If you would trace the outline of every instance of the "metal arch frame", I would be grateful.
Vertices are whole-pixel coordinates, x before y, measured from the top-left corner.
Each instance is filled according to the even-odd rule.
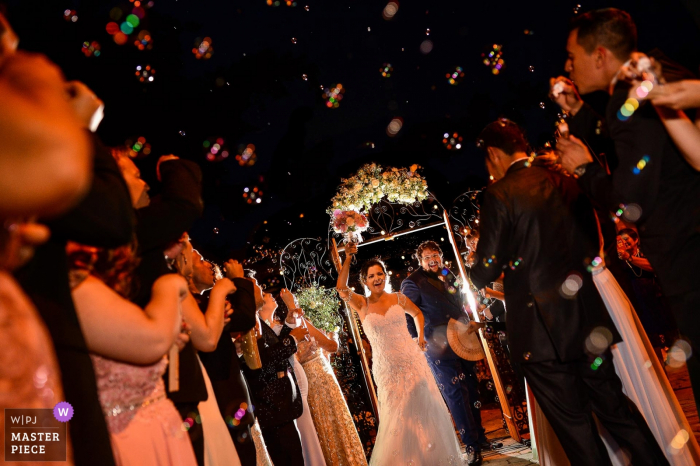
[[[281,252],[279,261],[281,274],[286,288],[292,290],[299,285],[298,281],[308,286],[313,285],[319,285],[319,281],[324,281],[328,278],[332,278],[332,264],[330,260],[328,248],[321,239],[313,238],[299,238],[289,243]],[[309,248],[306,246],[310,246],[315,243],[317,244]]]
[[[398,227],[403,226],[403,219],[397,220],[397,228],[393,228],[393,219],[389,228],[380,230],[380,236],[374,236],[363,242],[358,244],[358,248],[380,241],[387,241],[428,228],[444,225],[449,233],[449,240],[458,263],[460,277],[463,284],[463,292],[471,309],[476,309],[476,300],[472,291],[476,289],[470,280],[467,274],[465,265],[461,258],[460,248],[457,240],[458,236],[461,242],[465,242],[464,227],[472,228],[470,221],[479,223],[475,216],[470,216],[469,220],[463,221],[458,217],[456,219],[460,225],[453,226],[449,214],[431,192],[427,199],[433,200],[442,211],[442,219],[415,227],[415,225],[408,230],[400,231]],[[479,336],[498,395],[500,404],[510,436],[518,442],[522,443],[522,438],[515,422],[513,412],[511,407],[496,364],[484,334],[484,329],[479,329]],[[346,312],[351,326],[356,347],[360,355],[364,373],[367,381],[373,404],[376,404],[376,394],[368,368],[367,357],[359,339],[359,330],[353,314],[346,304]],[[338,274],[341,267],[339,251],[343,251],[345,247],[337,247],[332,228],[329,227],[329,242],[334,265]],[[384,200],[379,204],[374,205],[371,210],[376,212],[383,219],[389,209],[380,206],[394,206],[399,204]],[[463,200],[466,195],[473,200],[478,191],[470,190],[457,197],[454,201]],[[440,217],[436,212],[427,212],[425,218]],[[414,213],[408,208],[399,208],[400,213]],[[477,312],[473,312],[473,316],[477,323],[481,321]],[[417,207],[418,202],[411,205]],[[378,409],[376,415],[379,420]],[[471,205],[476,208],[476,204]]]

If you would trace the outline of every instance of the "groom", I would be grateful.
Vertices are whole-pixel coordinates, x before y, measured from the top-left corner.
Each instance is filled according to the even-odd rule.
[[[472,267],[471,281],[481,289],[504,272],[504,290],[508,314],[507,326],[512,360],[520,364],[531,390],[573,465],[610,465],[610,460],[593,418],[593,413],[621,447],[627,450],[633,465],[662,465],[668,463],[641,415],[623,393],[608,346],[621,340],[592,279],[598,260],[599,242],[597,224],[592,206],[573,178],[531,164],[527,156],[528,144],[521,129],[510,120],[500,119],[485,128],[478,139],[486,154],[486,167],[496,181],[485,190],[480,215],[480,238],[477,249],[477,263]]]
[[[418,260],[421,267],[401,283],[401,292],[420,308],[425,318],[424,336],[428,343],[426,357],[437,384],[440,389],[462,439],[467,448],[470,466],[481,464],[481,448],[497,448],[501,446],[497,444],[491,445],[487,440],[482,426],[480,409],[475,405],[478,401],[477,379],[474,369],[476,363],[461,358],[451,349],[447,340],[447,324],[451,318],[463,321],[467,318],[462,306],[459,292],[451,293],[448,289],[448,284],[443,281],[443,254],[438,244],[433,241],[425,241],[417,248],[415,256]],[[407,318],[409,332],[416,339],[417,334],[413,319]]]

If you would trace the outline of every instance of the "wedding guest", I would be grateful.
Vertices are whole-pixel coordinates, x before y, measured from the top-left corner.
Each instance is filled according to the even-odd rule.
[[[76,465],[102,465],[109,466],[114,464],[109,435],[98,397],[94,370],[71,297],[67,266],[66,243],[70,240],[93,246],[113,248],[129,243],[132,239],[134,230],[134,214],[126,185],[115,160],[94,134],[87,133],[94,114],[102,104],[86,86],[64,87],[64,91],[72,89],[68,101],[76,115],[82,115],[81,125],[84,136],[91,138],[92,182],[87,193],[78,204],[60,216],[45,222],[51,231],[51,239],[37,248],[33,259],[15,273],[17,278],[37,308],[51,335],[59,366],[66,399],[80,415],[73,418],[68,426],[73,444]],[[27,84],[27,90],[40,83],[32,79],[31,68],[41,69],[40,59],[13,82]],[[40,94],[47,95],[55,88],[51,85],[41,88]],[[76,156],[81,157],[81,144],[77,149]],[[35,186],[36,182],[27,182],[25,186]],[[60,118],[52,114],[53,121],[58,122]],[[64,137],[58,137],[56,141],[64,141]]]
[[[504,273],[504,289],[508,314],[507,325],[511,356],[520,366],[534,395],[558,437],[572,465],[609,465],[609,458],[593,420],[593,412],[619,444],[629,452],[633,464],[668,464],[646,423],[623,393],[608,345],[622,340],[585,265],[599,253],[599,236],[594,210],[573,179],[531,164],[527,156],[528,145],[519,127],[508,120],[502,119],[487,126],[479,136],[480,147],[486,152],[486,165],[490,174],[498,181],[485,190],[480,210],[480,237],[477,249],[478,260],[471,270],[471,281],[480,289]],[[599,348],[585,343],[593,330],[605,335],[606,344]],[[567,293],[566,281],[574,273],[576,277],[576,291]],[[599,354],[594,371],[586,351]],[[517,267],[500,267],[516,258],[521,262]]]
[[[682,335],[690,344],[687,364],[696,400],[700,403],[700,360],[697,355],[700,348],[700,322],[694,317],[700,304],[700,293],[693,273],[700,258],[700,207],[694,200],[700,198],[700,174],[688,165],[669,135],[652,106],[641,104],[630,117],[619,118],[617,113],[629,97],[630,85],[621,81],[611,85],[621,67],[636,49],[636,27],[628,13],[616,9],[595,10],[578,16],[572,24],[567,43],[568,59],[564,67],[583,95],[600,89],[612,93],[606,112],[606,123],[620,166],[610,175],[599,165],[593,162],[593,156],[577,137],[558,139],[557,147],[562,153],[562,165],[569,172],[577,175],[579,185],[589,197],[613,212],[622,207],[622,219],[636,224],[648,259],[655,271],[662,289],[672,309]],[[571,122],[579,119],[580,111]]]
[[[297,358],[299,350],[297,354],[290,356],[289,360],[292,366],[302,398],[303,408],[303,414],[295,421],[300,434],[305,466],[325,466],[326,464],[308,402],[309,383],[304,369]],[[280,335],[284,325],[275,312],[278,307],[278,303],[270,293],[264,293],[264,305],[260,312],[260,318],[274,331],[276,335]],[[308,342],[300,342],[298,346],[299,348]],[[282,293],[289,292],[283,288]]]
[[[179,273],[188,280],[189,292],[183,303],[183,320],[189,326],[192,345],[198,351],[209,352],[214,350],[222,334],[230,304],[226,300],[228,295],[235,293],[236,289],[232,281],[224,277],[214,282],[211,264],[203,260],[202,256],[194,250],[186,233],[182,239],[184,245],[181,253],[176,256],[175,264]],[[204,443],[203,456],[205,466],[232,465],[241,465],[240,461],[228,430],[219,410],[216,398],[209,378],[204,368],[198,360],[207,391],[207,398],[197,405],[199,418],[190,416],[186,421],[191,426],[188,432],[196,425],[201,425]],[[206,290],[210,290],[208,302],[204,313],[200,311],[199,304],[194,297]]]
[[[255,402],[255,412],[271,458],[275,466],[302,466],[304,462],[303,452],[299,433],[294,422],[303,413],[303,403],[289,359],[297,350],[297,342],[305,339],[309,332],[304,327],[296,325],[290,313],[279,336],[265,323],[258,316],[257,321],[257,343],[262,365],[261,369],[251,369],[243,362],[242,367]],[[254,296],[257,313],[264,307],[263,292],[254,278],[246,278],[254,287]],[[238,308],[232,302],[234,309]],[[293,330],[290,326],[297,326]]]
[[[140,261],[135,271],[137,286],[133,300],[135,304],[143,307],[149,302],[151,286],[158,277],[171,272],[166,256],[176,257],[183,245],[179,240],[183,232],[190,228],[202,211],[201,190],[201,171],[195,163],[181,159],[173,155],[160,156],[156,168],[157,178],[161,183],[161,192],[151,200],[148,194],[149,187],[141,177],[139,169],[124,150],[111,150],[119,165],[128,187],[137,218],[136,234]],[[167,389],[168,397],[174,402],[184,421],[198,418],[197,407],[200,401],[206,400],[207,394],[203,376],[192,343],[188,342],[179,355],[178,367],[181,374],[178,391]],[[193,423],[188,432],[199,465],[204,464],[204,442],[201,424]],[[169,372],[166,368],[165,380],[167,385]]]
[[[618,253],[628,266],[628,273],[633,285],[633,289],[637,296],[640,307],[635,307],[636,311],[659,360],[663,363],[664,359],[662,350],[672,344],[678,337],[678,330],[673,319],[673,316],[659,285],[653,270],[649,262],[641,253],[638,232],[633,228],[626,228],[619,231]]]
[[[0,132],[3,142],[0,152],[0,219],[5,225],[0,235],[0,311],[2,350],[0,355],[0,405],[4,408],[36,408],[51,409],[60,401],[65,400],[58,364],[49,334],[35,307],[11,275],[12,271],[31,258],[34,248],[48,239],[50,231],[43,225],[8,220],[8,216],[26,218],[41,214],[60,214],[74,203],[89,186],[89,141],[64,97],[65,84],[59,70],[45,58],[15,52],[17,38],[4,17],[0,13],[0,95],[5,104],[0,110]],[[38,465],[74,465],[73,450],[69,431],[65,461],[55,462],[26,461],[21,464]],[[34,86],[27,86],[25,93],[18,93],[16,87],[33,81]],[[0,428],[0,437],[5,438],[4,422]],[[41,129],[30,137],[32,127]],[[36,183],[37,176],[43,183]]]
[[[224,265],[226,277],[232,281],[236,288],[236,293],[230,296],[230,303],[234,311],[224,329],[214,351],[207,353],[200,353],[200,358],[208,374],[222,418],[227,422],[230,434],[242,465],[256,465],[256,447],[252,438],[251,427],[255,419],[252,409],[253,405],[246,380],[243,375],[232,338],[232,333],[238,335],[249,332],[255,325],[256,320],[257,298],[256,285],[244,277],[242,268],[236,260],[229,260]],[[196,296],[200,303],[200,309],[206,310],[206,296],[201,294],[206,289],[213,286],[213,275],[198,274],[195,285],[200,294]],[[235,416],[243,409],[243,416]]]

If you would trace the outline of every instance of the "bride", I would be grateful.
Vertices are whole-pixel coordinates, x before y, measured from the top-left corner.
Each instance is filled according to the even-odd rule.
[[[370,292],[369,297],[362,296],[350,291],[347,285],[352,254],[357,254],[356,243],[348,243],[345,249],[347,256],[338,278],[337,289],[342,299],[359,315],[365,332],[372,346],[373,358],[372,372],[377,386],[380,420],[376,443],[371,457],[370,466],[401,465],[449,465],[464,464],[451,419],[433,376],[421,351],[425,351],[426,345],[423,333],[424,323],[423,315],[416,305],[400,293],[385,292],[387,272],[384,264],[376,258],[363,263],[360,274],[361,281]],[[411,315],[419,331],[418,344],[413,341],[407,329],[404,313]]]

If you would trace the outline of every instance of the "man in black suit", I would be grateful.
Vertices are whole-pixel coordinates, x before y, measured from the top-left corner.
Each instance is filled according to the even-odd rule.
[[[242,267],[233,259],[225,264],[226,276],[233,281],[237,289],[236,294],[228,296],[234,311],[224,329],[215,350],[208,353],[200,352],[199,356],[207,371],[223,419],[232,420],[244,404],[248,408],[253,405],[246,380],[243,375],[232,338],[232,333],[239,334],[250,331],[256,324],[256,290],[253,282],[243,277]],[[256,452],[250,428],[255,420],[254,414],[246,408],[245,415],[236,417],[239,421],[237,425],[227,424],[242,465],[256,464]],[[213,287],[213,273],[201,274],[196,270],[193,280],[200,291]],[[208,300],[208,294],[198,294],[197,298],[202,312],[206,311]]]
[[[303,412],[302,398],[289,358],[297,352],[297,341],[305,339],[309,331],[302,326],[296,327],[293,316],[295,312],[304,313],[299,309],[290,311],[279,336],[264,322],[257,316],[258,339],[257,343],[262,363],[261,369],[252,370],[243,362],[243,370],[249,383],[257,418],[272,462],[277,466],[304,466],[304,461],[301,440],[295,421]],[[254,279],[249,278],[254,285],[257,312],[262,309],[264,302],[262,290]]]
[[[150,199],[147,193],[148,185],[140,178],[138,168],[127,155],[121,154],[117,158],[130,190],[137,217],[136,235],[140,262],[135,272],[138,288],[133,301],[141,307],[145,307],[151,299],[152,284],[161,276],[173,272],[168,265],[165,252],[168,247],[177,241],[202,213],[201,186],[202,175],[198,164],[172,155],[160,156],[156,167],[157,177],[161,184],[160,194]],[[179,390],[166,392],[173,402],[184,420],[188,418],[197,419],[199,402],[207,399],[206,387],[192,342],[188,342],[179,354]],[[202,425],[194,422],[188,432],[197,461],[200,466],[204,466],[204,437]],[[169,367],[163,377],[168,387]]]
[[[528,144],[519,127],[508,120],[502,119],[487,126],[479,137],[480,146],[487,152],[486,165],[491,175],[498,181],[486,189],[481,207],[480,238],[477,250],[477,263],[472,267],[471,278],[475,286],[482,288],[503,273],[506,304],[509,313],[507,324],[511,357],[519,364],[538,402],[557,435],[572,464],[591,465],[611,464],[591,414],[594,413],[621,446],[628,450],[634,465],[668,464],[640,414],[623,394],[621,383],[615,372],[608,345],[621,340],[588,271],[597,264],[598,230],[592,206],[573,178],[530,164],[527,154]]]
[[[631,89],[640,106],[629,117],[619,112],[630,96],[630,85],[613,82],[620,68],[636,50],[636,27],[628,13],[614,9],[592,11],[578,17],[572,24],[567,44],[568,59],[565,67],[582,95],[597,91],[612,92],[606,111],[606,127],[614,145],[618,166],[610,175],[592,159],[592,155],[577,138],[561,139],[557,146],[562,152],[562,166],[578,176],[578,184],[590,198],[606,209],[637,225],[644,251],[656,273],[663,291],[672,307],[679,328],[692,347],[692,356],[687,363],[696,400],[700,405],[700,360],[697,355],[700,350],[700,322],[696,317],[700,304],[700,289],[697,285],[697,264],[700,259],[700,180],[700,174],[687,163],[667,133],[654,108],[646,103]],[[567,97],[572,103],[572,132],[584,137],[585,131],[597,118],[593,111],[572,94]]]

